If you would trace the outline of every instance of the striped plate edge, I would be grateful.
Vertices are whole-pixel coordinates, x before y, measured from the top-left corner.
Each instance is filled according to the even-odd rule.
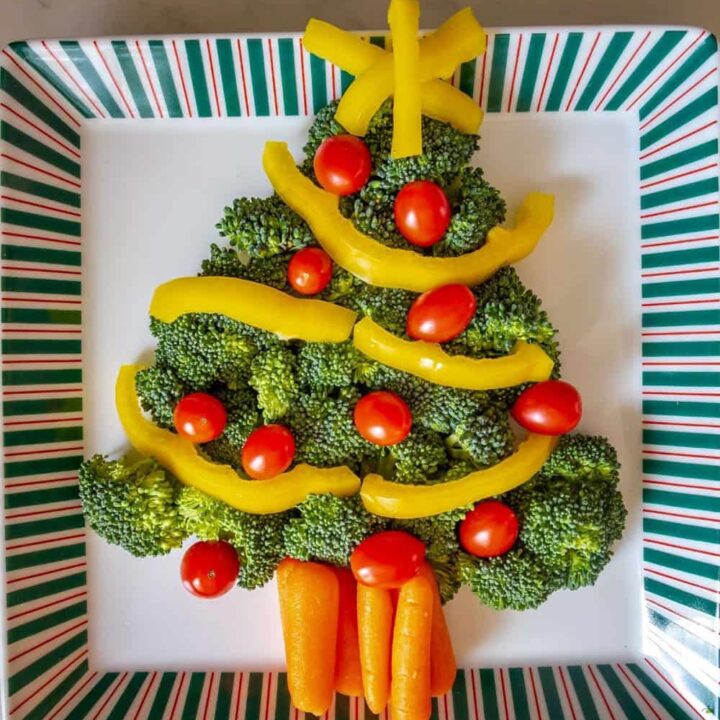
[[[76,473],[82,454],[80,132],[83,123],[94,118],[232,117],[312,114],[344,91],[352,77],[307,53],[297,35],[15,42],[0,57],[0,219],[2,223],[2,346],[7,687],[12,718],[301,718],[290,702],[284,673],[96,673],[88,666],[84,526],[77,498]],[[639,220],[642,255],[643,439],[643,540],[647,657],[639,663],[469,670],[460,673],[451,694],[433,702],[433,719],[677,718],[704,717],[718,712],[718,507],[715,486],[720,477],[720,252],[718,204],[718,58],[716,38],[700,29],[540,30],[489,33],[487,55],[460,67],[451,81],[491,112],[631,112],[638,118]],[[328,716],[358,720],[372,715],[363,703],[338,696]]]

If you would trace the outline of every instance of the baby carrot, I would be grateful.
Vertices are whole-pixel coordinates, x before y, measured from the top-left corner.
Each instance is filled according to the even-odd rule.
[[[285,559],[278,566],[278,587],[281,617],[285,644],[288,684],[293,703],[300,710],[320,715],[327,711],[333,700],[339,595],[337,575],[328,567],[317,563]]]
[[[429,720],[432,711],[430,669],[430,657],[433,607],[433,589],[427,578],[421,575],[417,575],[402,586],[399,595],[394,628],[392,651],[392,676],[391,705],[393,720]]]
[[[357,584],[357,609],[359,644],[363,686],[366,702],[373,713],[378,714],[383,712],[389,700],[391,672],[391,647],[393,628],[394,606],[391,590]]]
[[[339,584],[339,608],[335,676],[335,688],[338,692],[349,696],[362,697],[363,690],[358,639],[357,594],[357,584],[351,571],[344,568],[337,568],[336,572]]]
[[[421,569],[420,574],[427,578],[431,585],[434,594],[432,621],[431,646],[431,692],[433,696],[443,696],[452,689],[457,672],[456,660],[452,643],[443,609],[440,595],[435,575],[430,565],[426,562]]]

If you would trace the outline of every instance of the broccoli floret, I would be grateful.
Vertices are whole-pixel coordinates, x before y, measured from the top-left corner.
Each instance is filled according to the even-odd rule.
[[[395,335],[405,336],[407,317],[409,310],[417,296],[413,293],[404,290],[388,288],[380,288],[365,284],[358,292],[353,301],[353,308],[363,315],[368,317]]]
[[[386,457],[380,463],[381,468],[387,476],[398,482],[416,484],[422,484],[439,481],[437,473],[447,465],[447,456],[444,438],[439,434],[421,427],[414,428],[405,440],[388,448]]]
[[[179,498],[178,510],[184,521],[188,533],[204,540],[224,540],[232,544],[238,552],[240,563],[240,570],[237,582],[238,586],[251,590],[266,584],[272,577],[279,562],[284,556],[282,536],[284,526],[287,520],[287,513],[264,515],[256,515],[239,511],[193,488],[184,488]]]
[[[541,470],[541,476],[548,478],[556,477],[571,478],[606,479],[613,483],[617,483],[620,466],[615,448],[609,442],[606,438],[600,436],[566,435],[561,437],[557,446]]]
[[[346,130],[335,120],[335,115],[339,101],[334,101],[319,110],[315,116],[315,118],[308,131],[306,143],[302,149],[307,159],[305,167],[307,169],[306,174],[311,174],[313,158],[320,144],[329,137],[340,134],[345,134]]]
[[[173,412],[176,404],[188,391],[187,386],[179,380],[171,368],[159,365],[140,370],[135,376],[136,390],[142,409],[150,413],[154,422],[162,428],[174,428]]]
[[[234,200],[232,206],[226,207],[223,216],[217,225],[220,235],[228,238],[231,245],[246,252],[252,257],[268,257],[314,244],[314,238],[309,228],[303,219],[281,200],[277,193],[265,198],[239,198]]]
[[[509,421],[509,417],[505,408],[493,405],[488,405],[478,414],[459,423],[454,431],[447,439],[448,450],[453,457],[467,459],[477,467],[487,467],[495,464],[511,453],[513,449],[514,437]]]
[[[337,388],[350,386],[354,383],[356,368],[360,359],[358,351],[354,348],[351,341],[339,343],[308,343],[303,345],[298,355],[298,383],[303,386],[315,389]]]
[[[362,540],[386,527],[387,521],[366,511],[359,496],[343,498],[328,494],[311,495],[298,506],[300,516],[289,520],[284,532],[285,551],[288,556],[301,560],[316,560],[328,562],[341,566],[348,565],[350,555],[354,549]]]
[[[355,227],[361,232],[389,247],[396,248],[413,249],[407,240],[401,235],[395,222],[394,211],[394,202],[397,192],[389,188],[383,181],[371,178],[359,192],[353,195],[342,197],[339,204],[340,210],[345,217],[351,219]]]
[[[288,289],[287,274],[287,266],[290,255],[284,254],[267,257],[248,257],[246,253],[241,254],[231,247],[220,247],[212,243],[210,258],[203,260],[200,276],[216,276],[240,278],[249,280],[278,289],[283,290]]]
[[[79,470],[79,493],[85,515],[91,528],[110,543],[122,546],[126,550],[137,557],[165,555],[172,549],[180,547],[187,534],[177,508],[177,502],[182,486],[152,459],[148,458],[132,463],[126,458],[113,461],[102,455],[96,454],[82,464]]]
[[[257,392],[257,403],[262,408],[265,420],[271,422],[285,415],[298,394],[298,388],[295,375],[296,367],[296,361],[295,356],[289,348],[280,343],[276,343],[264,352],[257,355],[252,362],[249,383]]]

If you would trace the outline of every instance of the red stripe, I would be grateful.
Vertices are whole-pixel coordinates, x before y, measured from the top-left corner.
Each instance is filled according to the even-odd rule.
[[[109,65],[100,49],[97,40],[93,41],[93,45],[111,79],[123,102],[131,118],[135,117],[134,113],[127,100]]]
[[[646,597],[646,602],[649,604],[654,605],[678,617],[707,631],[714,632],[715,628],[704,624],[696,619],[691,618],[668,607],[660,603],[653,599]]]
[[[80,127],[82,123],[72,115],[68,111],[64,105],[56,100],[52,95],[33,78],[30,75],[20,64],[17,60],[10,55],[6,49],[3,49],[2,52],[25,76],[64,114],[75,126]]]
[[[182,672],[180,681],[177,692],[175,696],[170,715],[171,719],[175,717],[175,712],[181,691],[185,681],[186,674]]]
[[[5,236],[26,239],[38,240],[74,246],[80,246],[82,242],[78,241],[63,240],[44,236],[32,235],[8,231],[3,231],[1,235]]]
[[[82,216],[79,212],[67,210],[44,204],[26,200],[12,196],[2,195],[0,199],[26,205],[51,211],[78,218]]]
[[[720,269],[720,267],[716,267],[688,269],[673,271],[667,271],[651,273],[644,273],[640,276],[643,278],[652,278],[670,276],[693,274],[708,272],[715,272]]]
[[[548,64],[541,88],[540,94],[536,108],[538,112],[541,107],[548,80],[553,63],[559,39],[559,33],[556,33]]]
[[[69,418],[63,417],[53,418],[37,420],[17,421],[6,421],[4,424],[5,427],[9,427],[29,425],[45,424],[61,422],[65,422],[82,421],[83,417],[73,417]],[[7,488],[12,486],[6,485]],[[66,479],[72,479],[71,477]]]
[[[1,157],[19,165],[26,167],[44,175],[66,183],[76,188],[80,189],[81,187],[80,183],[44,169],[38,166],[25,162],[3,152],[0,156]]]
[[[6,516],[6,520],[14,520],[27,517],[31,517],[48,514],[65,511],[77,510],[81,510],[82,506],[78,504],[78,505],[67,506],[38,511],[33,511],[15,514]]]
[[[84,649],[76,656],[65,665],[56,673],[49,678],[32,693],[16,706],[10,710],[10,716],[14,715],[28,702],[33,699],[36,699],[45,688],[53,683],[58,677],[75,663],[82,658],[88,653],[88,649]]]
[[[27,542],[15,545],[10,545],[6,546],[6,551],[12,551],[34,546],[59,543],[70,540],[79,539],[85,539],[85,532],[76,534],[62,537],[58,537],[37,541]]]
[[[652,213],[648,213],[640,216],[640,219],[646,219],[675,213],[690,210],[716,205],[718,204],[718,200],[711,201],[685,206],[674,208],[668,210],[658,211]]]
[[[10,622],[17,619],[51,607],[57,606],[58,605],[87,595],[87,591],[83,590],[75,594],[41,605],[34,607],[33,608],[7,617],[7,621]]]
[[[301,73],[301,78],[303,98],[303,102],[304,114],[308,115],[307,93],[305,71],[304,49],[303,47],[302,38],[299,38],[299,50]]]
[[[565,111],[569,111],[577,91],[587,69],[587,68],[601,36],[601,32],[598,32],[594,40],[589,53],[583,65],[579,76],[566,106]]]
[[[55,393],[55,394],[74,393],[81,393],[83,388],[47,388],[43,390],[29,390],[5,391],[1,394],[5,397],[35,395],[48,395]]]
[[[66,476],[68,477],[54,478],[45,480],[6,484],[5,489],[15,489],[21,487],[25,487],[50,484],[77,480],[77,476]]]
[[[471,677],[472,692],[473,700],[474,716],[475,720],[479,720],[479,709],[476,684],[475,673],[472,669],[468,671]]]
[[[150,680],[144,693],[139,704],[134,717],[134,720],[139,720],[144,704],[157,677],[157,672],[153,672],[151,676]]]
[[[69,71],[66,63],[64,63],[57,57],[44,40],[41,43],[44,49],[48,52],[55,62],[57,67],[64,72],[64,73],[92,106],[101,118],[106,118],[105,114],[92,98]]]
[[[699,423],[679,422],[675,421],[671,422],[664,421],[644,420],[642,424],[665,425],[669,426],[688,427],[706,428],[715,429],[720,429],[720,425],[707,424]]]
[[[666,241],[641,245],[641,249],[646,249],[674,245],[678,245],[710,240],[718,240],[718,236],[701,236],[703,237],[692,238],[681,240]]]
[[[49,303],[81,305],[81,300],[62,300],[49,297],[41,297],[39,298],[35,297],[13,296],[5,296],[0,300],[4,303],[16,302],[19,303],[41,303],[45,304]]]
[[[242,85],[243,87],[243,93],[246,109],[246,115],[250,116],[252,114],[250,109],[248,92],[245,71],[242,49],[240,39],[238,39],[237,43],[240,65]]]
[[[712,163],[698,168],[673,175],[651,182],[639,186],[641,190],[647,189],[673,180],[689,176],[706,170],[713,169],[718,167],[718,163]]]
[[[576,714],[573,706],[562,666],[559,666],[559,672],[560,676],[567,702],[571,712],[573,720],[577,720]]]
[[[39,133],[50,140],[77,159],[81,158],[81,154],[56,138],[51,134],[44,130],[37,124],[4,103],[0,103],[0,106],[34,129]]]
[[[714,523],[720,523],[720,519],[695,515],[691,515],[686,513],[680,513],[668,511],[664,511],[647,508],[643,508],[643,513],[686,519],[691,520],[696,520]]]
[[[7,453],[4,454],[5,459],[10,458],[32,456],[36,455],[51,454],[84,450],[83,446],[73,446],[69,447],[62,447],[49,449],[29,451],[23,451]]]
[[[720,298],[708,298],[710,299],[679,301],[680,300],[651,303],[643,303],[641,307],[660,307],[676,305],[680,305],[703,304],[720,302]]]
[[[665,144],[645,154],[640,156],[639,160],[643,160],[684,140],[717,124],[718,122],[716,119]]]
[[[662,481],[651,479],[643,479],[642,484],[663,486],[688,489],[695,489],[708,492],[720,492],[720,487],[712,487],[694,484],[684,483],[678,483],[666,481]]]
[[[672,683],[669,682],[652,661],[648,658],[644,658],[645,661],[655,672],[680,698],[693,712],[698,717],[702,720],[703,716],[687,699],[684,695],[679,692]]]
[[[268,37],[267,42],[270,65],[273,95],[275,115],[279,115],[279,110],[276,80],[274,58],[271,39]],[[331,65],[333,82],[332,84],[333,90],[333,100],[335,100],[335,89],[334,85],[335,75],[335,66]]]
[[[447,693],[443,696],[443,700],[444,710],[446,720],[449,720],[449,714],[448,697],[448,693]]]
[[[81,275],[80,271],[61,270],[55,269],[36,267],[2,266],[2,270],[21,272],[30,272],[45,273],[67,275],[76,276],[76,277]]]
[[[699,367],[709,367],[720,366],[720,362],[680,362],[671,361],[667,362],[643,362],[642,367],[651,366],[662,366],[683,367],[688,366]]]
[[[219,99],[218,88],[217,86],[215,70],[210,43],[209,39],[206,39],[206,47],[208,55],[211,77],[218,118],[222,116]]]
[[[173,40],[172,45],[177,68],[186,105],[188,117],[192,118],[193,116],[185,81],[175,40]]]
[[[483,55],[481,73],[481,80],[479,96],[478,100],[478,104],[482,106],[484,90],[486,73],[486,65],[487,59],[489,52],[489,45],[492,39],[488,36],[486,36],[487,40],[486,45],[486,49]]]
[[[141,46],[137,39],[135,43],[143,68],[145,76],[149,85],[160,118],[164,118],[164,114],[159,102],[158,97],[147,66]]]
[[[646,332],[642,333],[642,337],[664,337],[671,336],[669,337],[695,335],[709,335],[718,334],[720,331],[710,330],[694,330],[686,331],[672,330],[674,331],[658,332]],[[707,363],[697,362],[692,364],[699,365],[709,364]],[[681,363],[669,363],[672,364],[683,364]]]
[[[652,705],[641,691],[633,681],[625,670],[620,664],[616,664],[617,669],[621,672],[628,682],[629,683],[651,711],[657,720],[662,720],[661,716],[657,712]]]
[[[650,396],[657,395],[655,396],[687,397],[720,397],[720,393],[704,392],[687,392],[665,391],[643,391],[642,396]]]
[[[597,689],[610,716],[611,720],[615,720],[615,717],[611,709],[607,699],[597,678],[593,670],[592,666],[587,666],[592,679]]]
[[[82,567],[86,567],[85,561],[75,564],[41,572],[5,581],[7,585],[10,585],[27,580],[42,577],[64,571],[76,569]]]
[[[510,720],[507,698],[505,683],[504,673],[501,667],[498,671],[500,676],[501,684],[501,688],[503,703],[504,712],[506,720]]]
[[[533,696],[536,710],[539,720],[542,720],[542,715],[541,711],[535,682],[534,673],[531,666],[528,670],[530,677]]]
[[[47,720],[54,720],[65,707],[91,682],[98,676],[98,672],[94,672],[89,675],[85,681],[58,706],[56,707],[55,712]]]
[[[333,63],[331,66],[331,90],[332,100],[335,101],[336,99],[336,85],[335,87],[336,79],[336,68]],[[273,87],[274,85],[274,75],[273,77]]]
[[[9,657],[8,663],[12,663],[25,656],[45,646],[63,636],[87,624],[87,619],[84,619],[72,626],[48,638],[33,646],[32,646],[13,656]]]
[[[689,50],[707,34],[703,32],[681,53],[676,58],[661,74],[656,77],[650,85],[638,95],[634,101],[627,107],[628,111],[632,109],[637,102],[648,92],[675,66]]]
[[[622,68],[619,73],[607,89],[595,107],[596,112],[603,105],[607,97],[619,81],[635,58],[647,41],[651,34],[651,31],[648,31],[641,42],[635,50]]]
[[[210,672],[210,679],[206,697],[203,713],[203,720],[207,720],[207,715],[209,707],[214,681],[214,674]]]
[[[239,681],[235,707],[234,720],[240,720],[240,704],[243,686],[244,678],[244,673],[238,673]],[[297,713],[297,709],[295,712]]]
[[[2,330],[6,333],[24,333],[47,334],[81,334],[81,331],[76,329],[48,329],[22,328],[6,327]],[[16,269],[14,268],[2,268],[5,269]]]
[[[264,720],[268,720],[269,717],[270,699],[272,684],[272,673],[268,673],[268,677],[265,696],[265,705]]]
[[[514,63],[507,107],[507,111],[510,112],[512,108],[512,103],[515,85],[518,66],[520,53],[522,47],[523,37],[522,33],[520,33],[515,55]]]
[[[109,694],[94,716],[93,715],[93,720],[97,720],[101,717],[104,710],[120,688],[128,676],[128,672],[124,672],[118,679],[113,690]]]
[[[79,363],[83,360],[79,358],[69,358],[71,359],[62,358],[60,359],[31,359],[11,360],[3,359],[2,364],[21,365],[44,364],[62,364]]]
[[[690,547],[674,543],[656,540],[648,538],[644,538],[644,543],[650,544],[696,553],[714,557],[720,557],[720,553]]]
[[[640,125],[639,129],[642,131],[649,125],[668,110],[705,80],[717,71],[717,68],[713,68],[705,75],[688,88],[681,94],[659,111],[652,117]]]
[[[660,451],[642,450],[643,454],[652,455],[668,456],[675,457],[694,458],[699,459],[720,460],[720,456],[690,453],[685,453],[665,451]]]
[[[702,590],[706,592],[715,594],[717,592],[717,588],[709,588],[697,583],[687,580],[678,577],[670,574],[655,570],[646,566],[643,566],[643,571],[650,574],[654,575],[691,587]]]

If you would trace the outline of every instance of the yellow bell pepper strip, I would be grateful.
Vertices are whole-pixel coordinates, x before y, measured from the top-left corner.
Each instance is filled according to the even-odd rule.
[[[435,31],[422,40],[419,47],[418,82],[423,83],[435,78],[449,77],[459,64],[473,59],[485,51],[486,34],[475,18],[471,9],[467,8],[453,15]],[[357,77],[350,85],[341,99],[335,117],[342,126],[355,135],[365,135],[371,119],[385,100],[394,92],[393,53],[386,53]]]
[[[552,360],[539,346],[522,341],[518,342],[511,353],[503,357],[482,359],[447,354],[438,343],[405,340],[389,332],[377,324],[370,317],[365,317],[354,328],[353,344],[361,352],[368,357],[387,366],[406,372],[438,385],[481,391],[511,387],[528,382],[538,382],[549,378],[554,364]]]
[[[360,75],[384,55],[390,54],[381,48],[364,41],[360,37],[321,20],[311,19],[308,23],[303,38],[303,45],[310,52],[338,66],[354,76]],[[434,79],[421,83],[421,106],[423,114],[438,120],[449,123],[461,132],[472,134],[477,132],[482,122],[483,112],[472,98],[443,80]],[[421,53],[424,41],[420,40]]]
[[[381,475],[371,474],[365,477],[360,493],[366,509],[376,515],[397,519],[412,519],[435,515],[474,503],[509,491],[525,483],[535,475],[546,461],[557,443],[557,437],[531,434],[519,446],[514,454],[489,468],[473,472],[459,479],[431,485],[415,485],[398,483],[385,480]]]
[[[139,405],[135,387],[135,377],[141,366],[126,365],[121,367],[117,378],[115,394],[118,415],[130,443],[140,454],[153,457],[182,483],[195,488],[241,511],[257,514],[277,513],[296,506],[310,494],[331,493],[337,496],[352,496],[360,489],[360,479],[347,467],[319,468],[301,464],[289,471],[268,480],[260,481],[243,479],[229,466],[211,462],[200,455],[194,444],[174,433],[158,427],[144,417]]]
[[[492,276],[499,268],[521,260],[531,252],[552,220],[554,200],[551,195],[536,193],[528,195],[518,211],[516,228],[512,230],[496,227],[490,230],[484,246],[472,252],[456,257],[431,257],[409,250],[389,248],[357,230],[349,219],[344,218],[338,210],[338,198],[318,187],[298,170],[286,144],[281,142],[267,142],[263,156],[263,167],[273,187],[280,197],[307,222],[318,242],[336,263],[365,282],[379,287],[398,288],[420,293],[445,284],[458,283],[474,286]]]
[[[164,322],[171,322],[181,315],[189,313],[217,313],[276,334],[283,339],[300,339],[310,342],[342,342],[349,337],[356,318],[356,313],[333,303],[311,299],[298,299],[265,285],[242,279],[225,277],[186,277],[172,280],[156,288],[149,310],[150,315]]]
[[[420,13],[418,0],[391,0],[388,13],[388,22],[391,32],[393,47],[394,96],[393,107],[393,129],[391,151],[391,158],[401,158],[422,154],[422,140],[420,83],[419,76],[419,42],[418,38]]]

